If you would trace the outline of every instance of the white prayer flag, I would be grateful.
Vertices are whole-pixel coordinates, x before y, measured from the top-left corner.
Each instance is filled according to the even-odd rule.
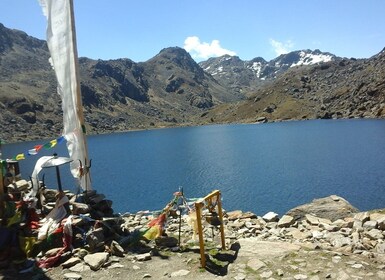
[[[41,6],[44,14],[47,18],[47,42],[51,57],[50,61],[55,71],[58,83],[58,92],[62,99],[63,118],[64,130],[63,134],[66,138],[69,155],[73,160],[71,163],[71,172],[73,176],[79,180],[79,183],[83,190],[92,190],[88,171],[85,167],[89,162],[85,133],[82,103],[80,93],[80,82],[78,76],[78,62],[74,21],[73,14],[73,5],[72,0],[39,0]]]

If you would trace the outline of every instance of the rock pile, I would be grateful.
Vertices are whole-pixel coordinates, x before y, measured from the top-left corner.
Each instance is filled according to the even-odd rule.
[[[262,261],[255,257],[262,252],[273,258],[279,257],[283,259],[291,252],[297,252],[301,247],[313,252],[332,252],[332,263],[346,256],[370,259],[385,266],[385,214],[380,211],[360,212],[345,200],[337,195],[315,200],[311,203],[294,208],[281,217],[272,211],[262,216],[240,210],[225,212],[223,220],[227,251],[218,250],[220,243],[220,235],[218,227],[204,222],[204,236],[206,247],[207,259],[216,265],[216,274],[226,275],[237,256],[247,257],[246,266],[232,265],[238,275],[235,279],[247,279],[241,275],[246,274],[245,268],[262,273],[263,277],[271,274],[266,261]],[[120,215],[108,215],[111,204],[101,195],[93,192],[85,195],[80,201],[69,194],[72,213],[72,225],[73,235],[72,248],[61,255],[58,263],[67,272],[65,278],[80,279],[86,273],[125,267],[122,263],[131,261],[133,271],[140,270],[140,264],[155,261],[153,257],[173,253],[182,255],[192,253],[197,267],[199,262],[199,244],[197,236],[195,236],[189,216],[180,217],[176,215],[168,217],[164,235],[152,241],[143,238],[143,234],[148,228],[148,224],[156,217],[156,213],[141,211],[137,213]],[[62,249],[60,245],[55,248],[45,248],[37,255],[37,259],[46,259],[56,255]],[[362,265],[362,262],[345,261],[350,267]],[[280,266],[274,274],[285,274]],[[50,191],[46,190],[47,205],[49,205]],[[186,263],[194,262],[190,256]],[[146,277],[152,277],[148,272]],[[302,264],[306,266],[305,259]]]
[[[80,215],[87,214],[94,219],[100,219],[104,217],[109,217],[113,216],[112,201],[107,199],[104,194],[98,194],[95,190],[91,190],[77,195],[67,191],[65,193],[69,200],[71,213],[75,215]],[[58,191],[53,189],[43,188],[40,193],[39,197],[43,213],[49,213],[54,207],[57,199]]]
[[[294,209],[279,218],[278,214],[270,212],[261,217],[250,212],[232,211],[225,214],[224,220],[226,243],[228,248],[238,240],[246,238],[253,238],[257,241],[277,241],[306,244],[311,249],[331,250],[346,253],[360,254],[370,257],[384,257],[385,249],[384,237],[385,233],[385,214],[364,212],[359,212],[344,199],[336,196],[331,196],[307,205],[307,209],[317,210],[321,217],[312,214],[290,215],[290,213],[298,213],[298,209]],[[77,258],[72,264],[78,264],[83,258],[83,265],[87,264],[91,269],[96,270],[110,263],[106,254],[99,254],[103,250],[116,257],[120,257],[132,253],[130,245],[135,241],[138,233],[146,229],[153,216],[150,212],[139,212],[135,214],[127,214],[120,217],[102,219],[102,226],[87,233],[88,252],[83,249],[79,250],[74,250],[72,254]],[[134,258],[141,261],[149,260],[155,247],[160,248],[167,248],[172,251],[180,251],[186,246],[197,249],[198,240],[193,235],[193,231],[190,225],[184,221],[180,225],[178,217],[169,217],[166,231],[167,237],[158,238],[155,243],[142,242],[140,247],[136,247]],[[203,229],[206,242],[216,242],[220,235],[216,228],[206,224]],[[326,212],[321,212],[322,208],[333,209],[333,205],[339,205],[339,213],[336,217],[336,211],[330,212],[331,217],[327,217]],[[92,257],[98,260],[96,266],[86,259]],[[298,207],[305,213],[305,206]],[[181,239],[179,247],[179,227]],[[90,246],[90,244],[99,244],[99,246]],[[65,263],[66,268],[71,265],[69,263]],[[320,203],[321,207],[317,207]]]

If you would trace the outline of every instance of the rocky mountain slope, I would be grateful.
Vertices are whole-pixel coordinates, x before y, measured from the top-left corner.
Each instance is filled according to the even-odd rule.
[[[198,65],[185,50],[178,48],[166,48],[147,62],[136,63],[127,58],[107,61],[79,58],[82,97],[89,133],[100,133],[133,129],[191,124],[191,116],[199,114],[217,104],[238,100],[244,97],[230,93]],[[29,36],[23,32],[9,29],[0,24],[0,105],[3,112],[0,117],[1,133],[0,137],[7,142],[36,138],[38,139],[60,135],[62,127],[61,107],[59,98],[56,92],[56,84],[55,75],[48,61],[49,55],[46,42]]]
[[[300,51],[294,51],[287,54],[283,54],[268,62],[261,57],[257,57],[249,61],[242,61],[239,57],[226,55],[216,58],[211,58],[199,64],[204,70],[212,75],[217,81],[225,86],[231,91],[246,94],[266,84],[266,81],[272,81],[278,76],[286,71],[291,67],[303,65],[312,65],[330,61],[335,61],[341,59],[329,53],[324,53],[319,50],[302,50]]]
[[[94,60],[86,58],[79,58],[82,97],[89,134],[172,126],[230,122],[254,122],[258,120],[267,120],[348,117],[382,117],[384,87],[384,56],[383,52],[371,58],[360,60],[339,58],[329,53],[307,50],[292,52],[278,57],[268,62],[259,57],[249,61],[242,61],[239,57],[224,56],[207,60],[197,64],[185,50],[177,47],[164,48],[157,55],[145,62],[137,63],[127,58],[112,60]],[[2,112],[0,116],[0,138],[7,142],[56,137],[61,134],[62,126],[61,102],[56,92],[56,82],[55,75],[48,61],[50,55],[45,41],[34,38],[21,31],[9,29],[0,24],[0,105]]]
[[[385,49],[379,53],[368,59],[334,59],[320,64],[312,65],[293,66],[279,76],[272,82],[267,83],[253,91],[248,100],[236,103],[220,105],[200,117],[200,123],[219,122],[258,122],[299,119],[334,118],[382,118],[385,114]]]

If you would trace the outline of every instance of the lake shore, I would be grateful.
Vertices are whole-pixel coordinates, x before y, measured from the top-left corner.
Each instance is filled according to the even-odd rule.
[[[134,250],[128,248],[126,243],[117,238],[123,250],[113,249],[111,238],[103,237],[104,244],[98,252],[87,251],[86,255],[91,256],[98,260],[97,264],[86,258],[83,250],[78,248],[67,254],[60,263],[49,269],[37,269],[27,274],[19,274],[11,269],[1,271],[4,279],[9,279],[7,275],[12,275],[13,279],[25,279],[26,275],[38,279],[92,279],[96,278],[133,279],[151,278],[156,279],[292,279],[350,279],[354,278],[373,279],[385,279],[385,244],[384,240],[385,216],[383,209],[366,212],[360,212],[339,196],[329,196],[295,208],[281,217],[271,211],[262,217],[250,212],[230,211],[225,213],[223,222],[225,230],[226,250],[220,250],[219,231],[208,224],[204,224],[204,232],[208,265],[205,269],[200,268],[200,257],[197,239],[194,240],[192,228],[184,218],[181,227],[181,245],[178,244],[179,218],[169,217],[166,229],[167,238],[161,238],[157,241],[144,242]],[[129,233],[147,225],[154,216],[146,211],[124,216],[118,225]]]

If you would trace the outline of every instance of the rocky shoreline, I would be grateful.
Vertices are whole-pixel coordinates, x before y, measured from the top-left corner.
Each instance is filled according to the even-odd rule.
[[[85,204],[76,203],[73,212],[78,213],[72,217],[72,228],[88,230],[83,236],[74,231],[73,248],[60,255],[60,259],[52,268],[36,268],[22,275],[13,266],[0,270],[0,279],[84,279],[105,278],[124,279],[169,279],[281,279],[385,279],[385,211],[377,210],[362,213],[342,198],[334,195],[316,200],[308,204],[294,208],[281,217],[272,211],[260,217],[251,212],[233,211],[225,212],[223,220],[227,250],[220,250],[219,227],[204,223],[205,248],[208,262],[205,269],[200,268],[199,242],[186,215],[181,219],[176,215],[169,215],[164,235],[152,241],[146,240],[135,240],[135,233],[146,227],[154,217],[154,213],[144,211],[120,216],[109,215],[104,216],[102,210],[111,215],[110,205],[103,195],[94,193]],[[40,261],[54,256],[61,250],[60,246],[40,253],[37,257]],[[99,214],[99,219],[85,219],[87,213]],[[95,210],[92,206],[104,204],[106,207]]]

